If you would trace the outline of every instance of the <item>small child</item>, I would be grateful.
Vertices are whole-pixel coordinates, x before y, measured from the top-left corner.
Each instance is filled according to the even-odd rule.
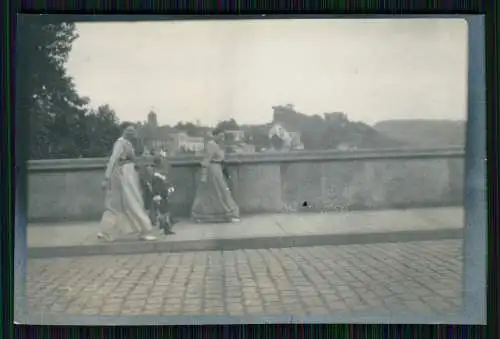
[[[153,225],[159,227],[166,235],[173,234],[172,227],[175,223],[171,217],[168,205],[169,195],[175,191],[174,186],[169,183],[167,177],[167,173],[162,167],[162,158],[156,155],[152,160],[146,161],[144,170],[141,176],[141,180],[144,194],[144,204]]]

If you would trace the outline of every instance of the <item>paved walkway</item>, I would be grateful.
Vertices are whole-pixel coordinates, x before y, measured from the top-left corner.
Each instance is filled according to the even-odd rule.
[[[434,241],[360,245],[311,247],[213,252],[190,252],[41,259],[29,259],[27,270],[27,292],[29,308],[35,315],[43,313],[44,321],[64,323],[63,315],[82,315],[109,316],[114,315],[153,316],[200,315],[257,316],[280,315],[298,316],[336,314],[354,314],[360,311],[370,312],[374,316],[383,312],[396,315],[411,313],[425,315],[458,311],[461,304],[462,240]]]
[[[28,228],[28,244],[30,256],[41,257],[77,255],[189,251],[200,250],[222,250],[248,248],[277,248],[282,247],[398,241],[419,240],[427,240],[458,237],[463,226],[463,209],[458,207],[442,208],[331,213],[270,214],[244,217],[239,224],[198,224],[182,221],[175,226],[174,230],[177,234],[166,237],[161,237],[155,242],[137,242],[134,237],[126,236],[113,244],[102,243],[95,236],[99,228],[98,222],[54,224],[30,224]]]

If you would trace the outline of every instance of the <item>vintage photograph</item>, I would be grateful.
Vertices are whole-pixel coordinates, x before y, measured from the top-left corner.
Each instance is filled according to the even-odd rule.
[[[29,313],[56,316],[310,316],[372,314],[413,314],[417,316],[460,313],[462,303],[465,135],[467,115],[467,22],[461,19],[380,18],[376,19],[281,19],[118,21],[64,21],[64,16],[20,16],[20,30],[31,37],[17,42],[28,56],[30,81],[24,85],[25,105],[18,108],[29,112],[28,215],[27,301]]]

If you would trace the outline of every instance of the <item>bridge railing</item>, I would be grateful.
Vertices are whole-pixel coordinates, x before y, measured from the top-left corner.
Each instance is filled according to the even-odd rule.
[[[242,213],[269,213],[303,211],[333,211],[384,208],[400,208],[459,205],[463,200],[464,149],[459,147],[439,149],[400,149],[337,151],[306,151],[233,154],[226,156],[231,178],[230,187]],[[104,194],[100,187],[107,158],[86,158],[79,159],[37,160],[28,162],[28,217],[33,221],[91,220],[99,218],[103,211]],[[169,158],[171,179],[178,189],[172,197],[171,207],[174,213],[180,216],[188,216],[195,195],[200,157],[186,155]]]

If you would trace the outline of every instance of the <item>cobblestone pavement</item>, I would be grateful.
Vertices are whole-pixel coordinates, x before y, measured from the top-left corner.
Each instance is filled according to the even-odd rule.
[[[231,315],[235,316],[254,315],[326,315],[337,311],[386,310],[397,312],[411,311],[423,314],[433,312],[449,312],[458,310],[461,304],[462,240],[382,244],[313,247],[217,252],[199,252],[104,256],[28,260],[27,290],[29,307],[36,312],[79,315]]]

